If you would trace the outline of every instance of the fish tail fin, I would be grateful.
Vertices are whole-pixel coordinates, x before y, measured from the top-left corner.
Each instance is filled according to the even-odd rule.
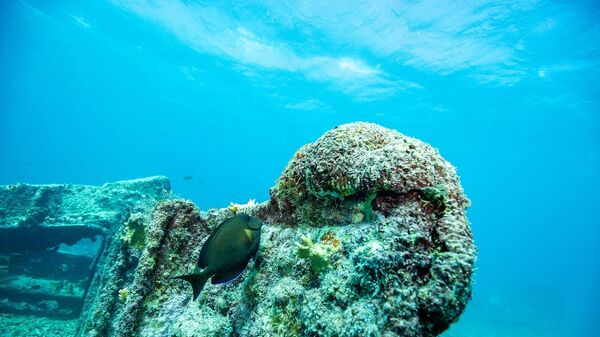
[[[182,279],[190,283],[192,287],[193,291],[193,300],[196,300],[206,283],[209,277],[210,276],[204,273],[195,273],[193,274],[183,275],[174,277],[174,279]]]

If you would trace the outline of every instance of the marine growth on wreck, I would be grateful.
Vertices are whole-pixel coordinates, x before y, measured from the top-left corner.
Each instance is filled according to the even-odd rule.
[[[224,336],[380,336],[427,337],[439,335],[459,318],[471,296],[472,277],[476,251],[466,213],[470,203],[463,191],[454,167],[442,158],[436,149],[418,140],[375,124],[357,122],[338,126],[296,152],[270,191],[270,199],[261,203],[223,205],[221,209],[199,210],[192,202],[173,198],[167,178],[159,177],[108,184],[101,187],[11,185],[0,188],[0,206],[4,213],[0,225],[0,308],[2,319],[15,324],[20,314],[35,314],[42,317],[58,315],[71,320],[57,335],[86,337],[111,336],[219,337]],[[193,302],[191,286],[174,277],[194,273],[204,243],[217,226],[237,214],[251,215],[263,223],[258,250],[238,277],[225,284],[207,283]],[[59,253],[47,264],[80,268],[74,275],[40,276],[42,267],[35,264],[35,252],[62,243],[73,244],[83,238],[94,238],[102,242],[95,255],[84,260]],[[18,235],[28,239],[19,241],[10,239]]]

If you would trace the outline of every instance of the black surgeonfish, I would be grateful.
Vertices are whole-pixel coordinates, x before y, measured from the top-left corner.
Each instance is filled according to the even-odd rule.
[[[181,279],[185,280],[191,284],[193,289],[193,301],[197,298],[204,286],[207,280],[212,277],[211,284],[219,284],[228,282],[238,277],[245,269],[251,258],[254,257],[259,248],[261,228],[263,224],[259,219],[243,214],[237,214],[221,223],[211,234],[202,247],[194,274],[177,276],[176,279]]]

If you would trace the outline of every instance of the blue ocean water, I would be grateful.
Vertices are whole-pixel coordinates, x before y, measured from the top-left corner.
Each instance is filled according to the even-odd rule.
[[[53,1],[0,1],[0,185],[19,182],[92,184],[153,175],[168,175],[177,194],[194,201],[201,209],[268,198],[268,190],[296,150],[336,125],[354,121],[374,122],[428,142],[457,167],[466,192],[473,204],[468,213],[479,252],[472,300],[460,320],[445,333],[446,337],[491,336],[597,337],[600,296],[600,108],[600,7],[597,2],[521,1],[422,1],[251,1]]]

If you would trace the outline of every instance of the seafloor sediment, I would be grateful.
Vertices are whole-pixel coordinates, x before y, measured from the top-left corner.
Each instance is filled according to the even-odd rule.
[[[59,336],[62,337],[75,336],[78,324],[78,319],[57,319],[36,315],[6,314],[0,312],[0,336],[7,337],[55,337]]]
[[[77,336],[382,336],[425,337],[438,335],[460,316],[470,298],[475,249],[465,212],[469,205],[454,168],[427,144],[374,124],[352,123],[332,129],[314,142],[299,149],[271,190],[270,200],[260,204],[235,205],[202,213],[190,201],[154,198],[156,205],[151,213],[140,208],[126,212],[127,216],[112,225],[93,281],[87,291]],[[236,212],[246,213],[264,220],[259,253],[239,279],[224,285],[207,284],[197,301],[192,301],[189,284],[171,277],[193,271],[202,244],[212,230],[222,221]]]

